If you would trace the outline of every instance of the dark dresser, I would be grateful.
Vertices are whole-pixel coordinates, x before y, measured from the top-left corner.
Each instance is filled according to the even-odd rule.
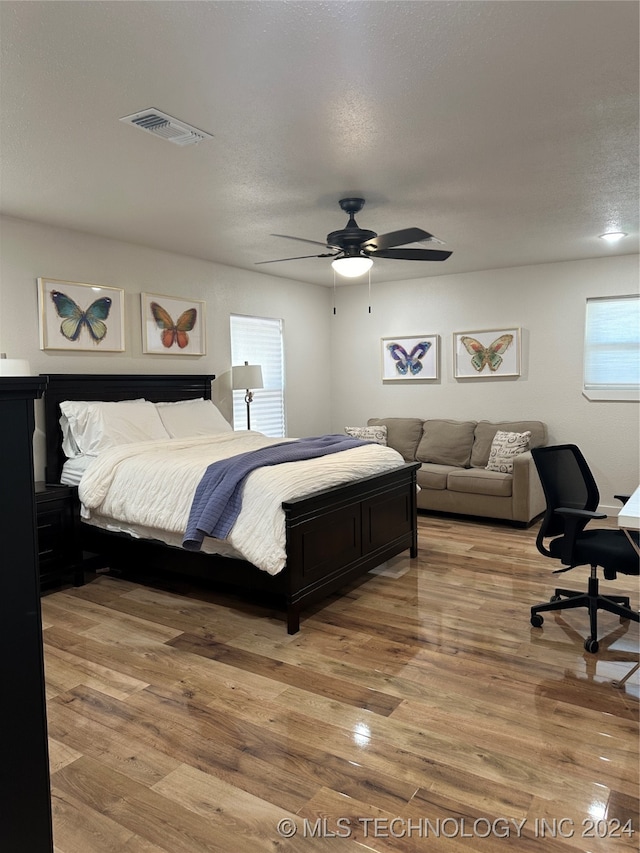
[[[34,399],[42,395],[47,382],[41,377],[0,376],[0,469],[2,473],[0,492],[0,617],[0,672],[2,695],[0,706],[0,732],[2,759],[0,763],[0,789],[2,793],[2,819],[0,823],[0,850],[15,853],[53,853],[53,848],[41,616],[39,590],[39,570],[33,450],[34,418]]]

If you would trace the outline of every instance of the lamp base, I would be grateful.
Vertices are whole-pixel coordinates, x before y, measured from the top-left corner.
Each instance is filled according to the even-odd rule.
[[[251,390],[247,390],[245,396],[245,400],[247,412],[247,430],[251,430],[250,419],[250,405],[253,399],[253,394]]]

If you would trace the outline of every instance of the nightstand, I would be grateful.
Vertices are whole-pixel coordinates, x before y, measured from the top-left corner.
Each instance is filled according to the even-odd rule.
[[[35,482],[35,489],[38,543],[38,554],[40,581],[41,587],[59,583],[67,576],[73,574],[74,583],[79,586],[82,582],[81,556],[76,531],[77,496],[75,487],[60,485],[49,485],[42,482]]]

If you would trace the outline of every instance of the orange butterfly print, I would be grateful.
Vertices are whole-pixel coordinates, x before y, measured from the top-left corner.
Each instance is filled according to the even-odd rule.
[[[150,302],[150,309],[158,327],[161,331],[161,339],[163,347],[170,348],[175,342],[182,350],[189,344],[189,337],[188,332],[194,329],[197,318],[197,308],[191,308],[186,310],[180,315],[175,323],[167,311],[160,305],[156,302]]]

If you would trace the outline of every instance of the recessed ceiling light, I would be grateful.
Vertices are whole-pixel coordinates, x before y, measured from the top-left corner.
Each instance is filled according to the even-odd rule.
[[[624,232],[619,231],[617,232],[609,232],[598,236],[602,239],[610,243],[614,243],[618,241],[628,235]]]

